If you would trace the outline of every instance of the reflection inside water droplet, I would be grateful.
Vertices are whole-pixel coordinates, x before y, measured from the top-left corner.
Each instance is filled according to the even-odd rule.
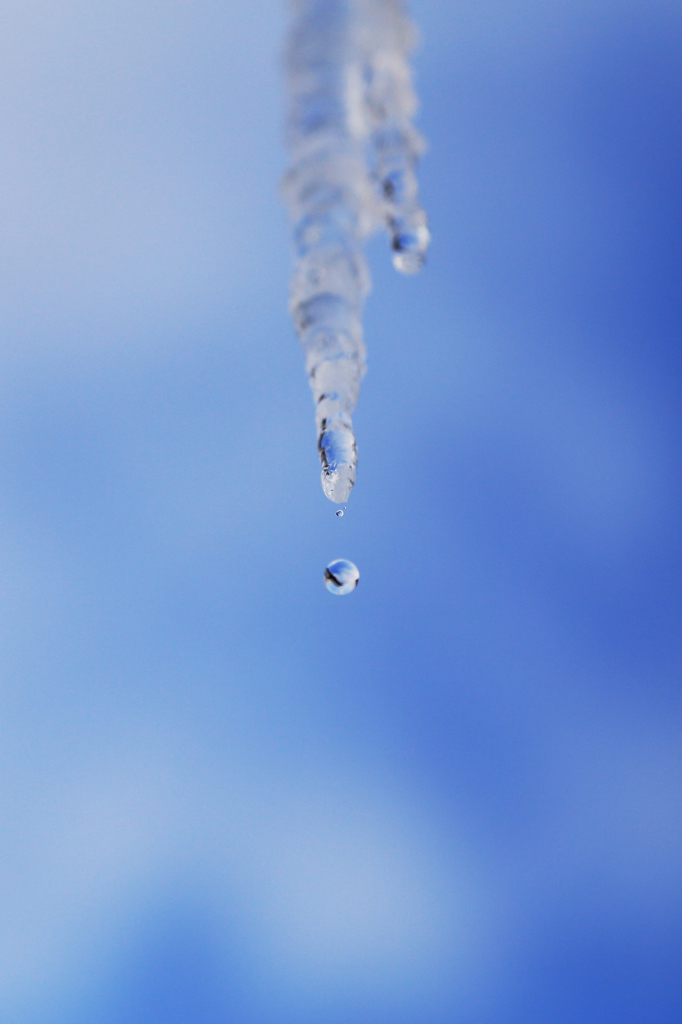
[[[344,510],[342,509],[338,509],[335,514],[336,514],[337,517],[343,517],[344,515]]]
[[[328,564],[325,570],[325,583],[328,590],[335,595],[341,596],[350,593],[356,588],[359,578],[359,571],[353,563],[345,559],[337,559]]]

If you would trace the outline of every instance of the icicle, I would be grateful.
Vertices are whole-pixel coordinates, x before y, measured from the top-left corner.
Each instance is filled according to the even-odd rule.
[[[378,187],[382,212],[394,250],[393,263],[396,269],[404,273],[415,273],[423,266],[430,237],[425,214],[418,201],[417,162],[424,149],[423,140],[412,123],[417,104],[412,84],[409,56],[416,43],[416,31],[406,17],[403,5],[395,0],[360,0],[363,12],[360,22],[362,44],[365,56],[365,102],[370,130],[368,153],[369,166]]]
[[[363,249],[364,239],[384,221],[391,235],[395,267],[410,274],[421,267],[429,237],[425,217],[418,204],[415,168],[422,141],[410,123],[415,106],[407,60],[414,36],[399,4],[390,0],[298,0],[288,49],[287,78],[290,100],[288,139],[293,162],[284,182],[284,192],[293,222],[297,261],[291,285],[290,311],[304,352],[314,398],[324,494],[337,504],[347,500],[356,478],[357,450],[351,418],[366,365],[361,314],[370,286],[370,276]]]

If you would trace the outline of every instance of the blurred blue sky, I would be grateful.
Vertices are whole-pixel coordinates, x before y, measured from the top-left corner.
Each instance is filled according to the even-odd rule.
[[[365,316],[369,366],[355,420],[360,448],[359,480],[342,521],[320,491],[312,402],[285,305],[292,253],[277,184],[284,167],[279,63],[287,10],[274,0],[255,5],[171,0],[6,0],[0,18],[0,242],[2,323],[0,421],[1,694],[0,1020],[15,1024],[676,1024],[682,1017],[680,748],[682,440],[680,434],[682,8],[669,1],[412,0],[423,41],[417,60],[420,124],[430,143],[420,179],[434,237],[429,267],[415,280],[394,274],[384,238],[370,243],[374,285]],[[321,572],[332,557],[352,558],[363,574],[356,594],[339,601],[325,591]]]

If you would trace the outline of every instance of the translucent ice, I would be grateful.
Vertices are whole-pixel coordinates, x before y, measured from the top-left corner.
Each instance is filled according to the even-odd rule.
[[[306,366],[314,397],[323,490],[337,504],[347,500],[356,478],[357,450],[351,416],[365,369],[365,351],[362,332],[362,309],[371,284],[363,247],[364,240],[383,223],[389,232],[396,269],[411,274],[422,267],[430,234],[417,197],[416,164],[423,145],[411,121],[416,107],[408,60],[415,34],[399,0],[294,0],[295,17],[287,54],[287,81],[289,94],[288,141],[293,161],[284,181],[284,192],[294,226],[296,264],[291,285],[290,310],[306,359]]]
[[[327,589],[332,593],[339,596],[345,595],[353,591],[357,586],[360,574],[356,566],[351,562],[345,559],[337,559],[332,562],[326,567],[324,576]]]

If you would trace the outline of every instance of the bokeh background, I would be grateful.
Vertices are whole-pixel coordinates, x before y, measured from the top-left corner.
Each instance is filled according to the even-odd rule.
[[[415,280],[395,275],[383,237],[370,243],[374,283],[365,318],[369,366],[355,420],[360,448],[359,480],[341,521],[320,489],[311,398],[286,309],[291,244],[277,186],[283,171],[281,61],[285,4],[193,0],[5,0],[0,18],[0,259],[1,263],[0,484],[1,713],[0,718],[0,1020],[9,1024],[671,1024],[682,1019],[681,477],[682,7],[671,0],[412,0],[423,41],[416,63],[421,126],[430,143],[420,179],[434,234],[430,264]],[[323,589],[322,570],[331,557],[351,557],[363,574],[356,594],[339,600]]]

